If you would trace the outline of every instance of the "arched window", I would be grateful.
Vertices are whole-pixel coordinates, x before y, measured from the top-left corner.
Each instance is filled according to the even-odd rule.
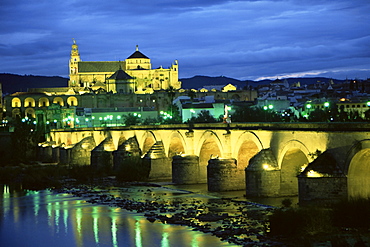
[[[35,107],[35,99],[34,99],[30,97],[29,97],[25,99],[24,104],[25,107]]]
[[[77,106],[78,105],[78,101],[76,97],[72,96],[70,97],[68,97],[67,102],[68,105],[71,106]]]
[[[18,98],[13,98],[12,101],[12,106],[13,108],[17,107],[21,107],[21,100]]]
[[[41,107],[45,107],[49,106],[50,103],[49,102],[48,98],[44,97],[40,98],[39,101],[38,106]]]
[[[30,118],[35,118],[36,116],[35,117],[35,112],[34,108],[27,108],[25,111],[25,116],[29,117]]]
[[[61,106],[64,106],[64,102],[62,98],[60,97],[56,97],[53,99],[53,103],[58,104]]]
[[[14,119],[18,116],[20,119],[21,115],[20,109],[13,109],[12,114],[12,118],[14,118]]]

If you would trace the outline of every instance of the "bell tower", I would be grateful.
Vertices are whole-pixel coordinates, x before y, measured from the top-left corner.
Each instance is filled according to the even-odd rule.
[[[81,61],[78,49],[78,45],[76,43],[75,39],[73,39],[72,49],[71,50],[71,54],[69,62],[69,82],[68,86],[71,87],[78,87],[79,85],[78,65],[78,61],[79,63]]]

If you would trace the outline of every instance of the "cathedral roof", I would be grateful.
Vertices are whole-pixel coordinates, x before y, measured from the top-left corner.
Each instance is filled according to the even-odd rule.
[[[80,62],[78,63],[78,67],[79,73],[96,72],[113,72],[117,71],[117,69],[121,67],[122,62],[116,61],[109,61],[105,62]]]
[[[120,69],[116,71],[113,75],[108,78],[109,79],[120,80],[124,80],[133,79],[133,78],[120,68]]]
[[[137,58],[150,59],[138,50],[138,46],[136,46],[136,50],[132,55],[127,58],[128,59]]]

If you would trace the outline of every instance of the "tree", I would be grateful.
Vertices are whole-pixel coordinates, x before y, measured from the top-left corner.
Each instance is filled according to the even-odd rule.
[[[176,91],[174,87],[172,86],[170,86],[165,90],[170,100],[170,104],[173,104],[173,101],[176,94]]]
[[[370,109],[369,109],[364,112],[364,116],[366,121],[370,121]]]
[[[198,123],[214,123],[218,122],[216,118],[210,114],[211,113],[207,110],[203,110],[199,113],[198,113],[197,117],[192,117],[189,121],[189,122]]]
[[[189,96],[192,101],[196,96],[196,92],[192,91],[194,90],[189,90],[187,94],[188,98]]]
[[[236,107],[234,114],[232,116],[232,121],[235,122],[278,122],[282,121],[281,116],[281,115],[277,113],[272,109],[265,109],[253,106],[249,107],[250,106],[246,107]]]
[[[327,122],[328,120],[328,116],[327,112],[321,109],[317,108],[309,114],[308,121],[313,122]]]
[[[175,124],[182,123],[182,119],[179,108],[175,105],[172,104],[168,106],[168,108],[167,112],[163,112],[159,117],[159,122],[162,124]]]
[[[149,117],[148,117],[144,119],[143,124],[144,125],[151,125],[155,124],[159,122],[158,119]]]
[[[123,121],[126,126],[132,125],[136,125],[140,123],[141,123],[142,120],[140,115],[139,114],[135,115],[131,113],[128,114],[123,116]]]
[[[12,134],[12,146],[13,154],[15,154],[13,158],[14,158],[15,163],[27,163],[30,161],[36,160],[36,148],[38,143],[45,141],[45,137],[44,132],[35,129],[34,119],[24,119],[22,120],[18,118],[14,122],[14,131]]]

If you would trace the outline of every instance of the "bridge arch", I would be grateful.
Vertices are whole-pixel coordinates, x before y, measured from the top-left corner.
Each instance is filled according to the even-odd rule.
[[[368,198],[370,195],[370,139],[366,139],[356,143],[350,150],[345,164],[345,171],[347,175],[348,197],[359,198]]]
[[[130,134],[123,131],[118,131],[120,132],[114,132],[112,135],[113,141],[115,145],[117,148],[122,145],[125,141],[129,139],[132,135],[130,135]]]
[[[281,170],[280,177],[280,195],[286,196],[297,195],[298,193],[298,179],[297,177],[303,170],[308,164],[310,161],[309,155],[309,151],[305,145],[301,142],[297,140],[291,140],[286,143],[281,151],[278,156],[278,164]]]
[[[155,135],[152,131],[146,131],[141,137],[138,141],[140,146],[141,152],[142,150],[142,155],[145,155],[150,149],[157,141],[157,137]]]
[[[248,131],[244,131],[239,137],[236,143],[235,148],[232,155],[234,157],[236,157],[239,169],[244,169],[248,166],[249,162],[249,160],[261,150],[263,149],[263,146],[261,141],[255,133]]]
[[[207,168],[208,162],[211,157],[222,157],[223,153],[222,154],[223,148],[222,143],[217,134],[212,131],[205,131],[201,136],[199,139],[197,147],[195,154],[198,154],[199,158],[199,171],[200,181],[202,182],[206,182],[207,180]]]
[[[169,139],[165,146],[164,147],[166,151],[167,149],[167,157],[171,159],[172,161],[172,157],[178,153],[185,153],[186,147],[186,143],[183,136],[182,135],[179,131],[174,131],[169,135]]]

